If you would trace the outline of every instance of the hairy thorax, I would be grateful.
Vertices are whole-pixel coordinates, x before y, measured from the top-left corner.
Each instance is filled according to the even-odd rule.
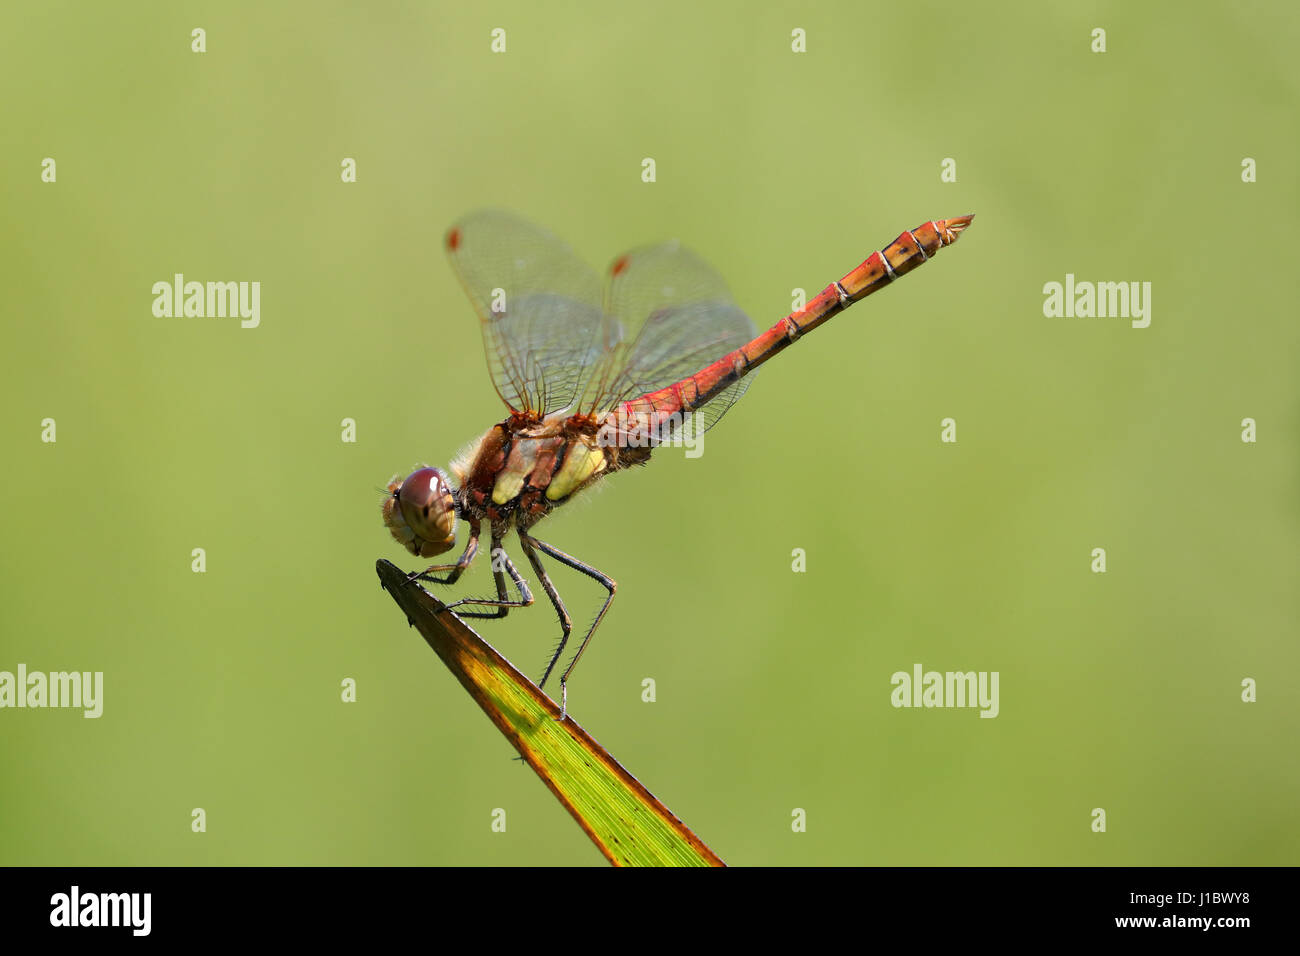
[[[648,458],[648,453],[634,455],[601,442],[599,423],[595,418],[558,413],[545,417],[520,413],[492,427],[450,465],[460,487],[461,505],[467,516],[489,521],[496,525],[504,523],[530,525],[586,487],[610,473]]]

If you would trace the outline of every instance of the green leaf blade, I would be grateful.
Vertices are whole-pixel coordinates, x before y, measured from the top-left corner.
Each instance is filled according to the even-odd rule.
[[[390,562],[382,560],[376,564],[381,583],[440,658],[611,863],[620,866],[721,866],[725,863],[568,715],[561,721],[557,705],[453,613]]]

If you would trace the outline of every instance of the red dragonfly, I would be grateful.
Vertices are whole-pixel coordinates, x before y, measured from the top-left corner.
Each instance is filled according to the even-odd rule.
[[[613,601],[617,585],[611,577],[532,535],[533,527],[553,510],[608,474],[647,462],[654,447],[705,432],[741,397],[758,366],[834,315],[920,265],[959,237],[973,216],[931,221],[905,233],[761,334],[733,300],[723,280],[706,263],[675,242],[648,247],[615,259],[606,284],[558,238],[513,214],[489,209],[469,216],[449,231],[446,242],[451,263],[478,311],[489,371],[510,416],[492,427],[450,465],[450,473],[426,466],[389,483],[382,516],[393,537],[418,558],[441,554],[455,546],[457,518],[468,524],[469,540],[455,564],[436,564],[408,578],[453,585],[477,556],[482,524],[489,526],[496,598],[461,598],[446,607],[476,607],[462,617],[497,618],[535,601],[529,587],[500,545],[512,530],[561,621],[562,637],[541,678],[542,687],[564,653],[573,622],[541,562],[542,554],[601,583],[608,594],[561,679],[561,717],[567,711],[567,681]],[[511,599],[506,576],[512,580],[519,598]]]

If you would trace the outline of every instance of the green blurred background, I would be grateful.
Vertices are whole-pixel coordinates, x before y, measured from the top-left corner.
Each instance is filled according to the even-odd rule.
[[[104,671],[104,716],[86,721],[77,710],[0,710],[0,862],[11,864],[595,864],[603,859],[380,592],[375,559],[415,566],[380,525],[381,485],[419,460],[442,465],[504,413],[486,375],[475,316],[441,253],[444,229],[476,206],[503,205],[550,227],[598,268],[628,247],[677,236],[714,264],[761,327],[789,312],[792,288],[817,291],[908,227],[972,211],[979,216],[957,247],[768,364],[695,461],[670,450],[551,517],[538,533],[617,578],[620,595],[569,688],[572,714],[731,864],[1298,864],[1298,409],[1295,283],[1300,16],[1289,4],[768,4],[248,4],[11,5],[0,20],[4,295],[0,669]],[[261,281],[261,324],[153,317],[151,285],[178,271],[193,279]],[[891,708],[889,675],[912,668],[1000,671],[1001,714]],[[1086,280],[1152,282],[1152,323],[1043,317],[1043,285],[1069,273]],[[534,678],[557,636],[545,605],[479,630]],[[598,608],[600,588],[560,567],[553,574],[580,624]],[[487,567],[476,567],[463,590],[490,589]],[[957,445],[938,441],[942,418],[957,420]],[[1090,572],[1092,548],[1107,548],[1108,573]],[[340,182],[342,158],[357,159],[358,183]],[[1258,160],[1258,183],[1241,182],[1242,158]],[[1242,418],[1257,419],[1258,443],[1240,441]],[[57,183],[40,182],[42,158],[57,159]],[[1259,681],[1258,703],[1240,701],[1245,677]],[[206,29],[207,53],[190,52],[192,28]],[[493,27],[506,29],[506,53],[489,52]],[[1107,833],[1090,831],[1092,808],[1107,810]],[[57,420],[57,444],[39,441],[45,417]],[[207,833],[190,832],[193,807],[206,809]],[[358,442],[340,441],[342,419],[358,421]],[[657,160],[657,183],[641,182],[642,158]],[[1090,52],[1094,27],[1107,30],[1107,53]],[[194,547],[207,549],[207,573],[190,571]],[[791,833],[793,808],[807,810],[807,833]],[[340,702],[345,677],[357,680],[358,702]],[[806,549],[807,573],[791,572],[792,549]],[[807,31],[807,53],[791,52],[792,29]],[[957,183],[939,181],[946,157],[957,160]],[[642,679],[657,681],[657,703],[641,702]]]

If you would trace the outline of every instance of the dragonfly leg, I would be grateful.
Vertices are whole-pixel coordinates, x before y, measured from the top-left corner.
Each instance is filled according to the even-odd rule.
[[[408,577],[408,583],[420,580],[438,584],[450,585],[455,583],[477,556],[480,531],[480,524],[476,522],[469,522],[469,536],[465,549],[455,564],[430,566],[422,572],[412,572]],[[434,577],[434,572],[450,572],[443,578]]]
[[[468,597],[446,604],[448,609],[469,605],[494,608],[490,611],[470,611],[459,614],[465,618],[504,618],[511,607],[525,607],[534,604],[534,598],[527,584],[501,546],[501,535],[494,529],[492,535],[492,555],[493,573],[497,591],[497,599]],[[511,577],[519,594],[519,600],[513,601],[508,598],[508,591],[503,570]]]
[[[577,652],[561,676],[561,720],[567,709],[567,681],[613,601],[618,584],[607,575],[558,549],[520,530],[520,537],[532,546],[565,565],[597,581],[608,591],[607,597],[582,641]],[[563,650],[564,640],[552,661],[552,667]]]
[[[543,588],[557,612],[562,628],[562,637],[558,646],[549,661],[539,684],[539,689],[543,687],[564,650],[572,630],[572,622],[563,602],[545,570],[533,544],[534,540],[523,530],[518,531],[520,543],[534,570]]]

